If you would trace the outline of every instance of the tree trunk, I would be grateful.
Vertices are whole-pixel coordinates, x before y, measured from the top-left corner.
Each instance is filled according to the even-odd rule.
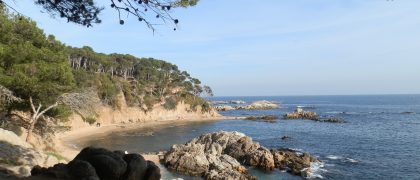
[[[29,123],[30,124],[27,133],[26,142],[28,142],[31,140],[33,132],[33,130],[39,118],[40,117],[49,110],[57,106],[58,106],[58,104],[57,102],[54,104],[48,107],[42,111],[40,112],[42,106],[40,103],[36,109],[35,105],[33,103],[32,97],[31,97],[29,98],[31,107],[33,112],[33,114]]]

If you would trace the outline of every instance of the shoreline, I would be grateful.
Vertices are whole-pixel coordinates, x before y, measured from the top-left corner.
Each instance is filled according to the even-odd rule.
[[[160,120],[150,121],[138,123],[123,123],[109,124],[103,125],[99,127],[94,126],[94,125],[77,129],[72,129],[72,130],[57,134],[54,139],[55,143],[55,148],[57,152],[68,160],[72,160],[80,151],[84,147],[78,147],[75,145],[76,141],[90,139],[101,136],[107,135],[111,133],[128,131],[138,129],[152,127],[158,127],[168,125],[172,123],[176,123],[203,122],[208,122],[226,120],[241,120],[246,118],[244,117],[236,117],[220,116],[216,116],[218,117],[195,119],[184,119],[180,120],[178,119],[164,120]],[[155,157],[153,157],[149,160],[155,160]]]

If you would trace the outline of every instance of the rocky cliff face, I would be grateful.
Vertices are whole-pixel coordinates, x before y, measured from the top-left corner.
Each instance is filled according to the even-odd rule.
[[[114,108],[109,106],[103,105],[97,105],[94,110],[96,115],[97,122],[103,125],[109,124],[128,123],[143,123],[153,121],[187,120],[214,119],[222,116],[214,110],[207,112],[202,112],[200,106],[194,111],[189,105],[182,102],[178,103],[175,109],[171,110],[165,109],[162,105],[158,104],[151,110],[146,112],[139,107],[131,107],[127,106],[124,96],[121,93],[118,97],[118,108]],[[81,114],[75,112],[70,118],[68,125],[73,128],[77,128],[91,126],[86,122],[85,122]]]

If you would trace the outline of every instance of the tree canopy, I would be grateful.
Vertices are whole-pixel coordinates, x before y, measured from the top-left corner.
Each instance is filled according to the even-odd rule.
[[[145,23],[148,28],[154,30],[154,26],[158,23],[170,23],[176,26],[180,21],[172,16],[172,10],[178,8],[185,8],[196,5],[199,0],[108,0],[110,8],[114,9],[118,15],[120,25],[125,23],[123,16],[131,15],[136,17],[141,22]],[[97,1],[93,0],[35,0],[35,4],[41,6],[47,12],[54,17],[64,18],[68,21],[88,27],[90,27],[96,24],[101,23],[100,14],[104,8],[98,5]],[[15,9],[5,0],[0,0],[0,4],[4,4],[11,9]]]
[[[195,106],[206,103],[195,97],[200,95],[203,91],[201,83],[198,79],[191,77],[189,73],[181,70],[175,65],[162,60],[150,58],[139,58],[125,54],[106,54],[98,53],[88,46],[78,48],[66,46],[51,35],[47,36],[42,30],[37,27],[36,23],[27,18],[17,15],[10,15],[5,8],[0,8],[0,84],[14,93],[15,96],[23,99],[22,108],[30,109],[28,101],[31,96],[35,104],[41,104],[45,105],[54,104],[62,94],[89,90],[93,88],[102,102],[109,105],[116,106],[117,95],[122,91],[128,105],[142,107],[147,106],[146,110],[150,110],[154,104],[170,99],[174,102],[184,101]]]

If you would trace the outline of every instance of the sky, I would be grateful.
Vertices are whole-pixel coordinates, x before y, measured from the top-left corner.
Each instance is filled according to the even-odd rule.
[[[263,1],[247,0],[201,0],[196,7],[184,9],[172,9],[173,15],[180,20],[178,30],[173,32],[171,24],[158,26],[155,34],[143,24],[139,23],[133,16],[128,16],[124,25],[119,25],[117,13],[110,9],[108,4],[103,4],[106,8],[100,16],[103,22],[89,29],[75,24],[67,23],[65,19],[52,18],[38,6],[34,6],[33,0],[22,0],[12,3],[17,10],[30,17],[48,34],[54,34],[58,40],[75,47],[90,46],[97,52],[130,54],[140,57],[152,57],[173,63],[213,88],[216,96],[263,96],[286,95],[341,95],[364,94],[420,94],[420,19],[420,0],[267,0]],[[104,3],[108,0],[95,0]]]

